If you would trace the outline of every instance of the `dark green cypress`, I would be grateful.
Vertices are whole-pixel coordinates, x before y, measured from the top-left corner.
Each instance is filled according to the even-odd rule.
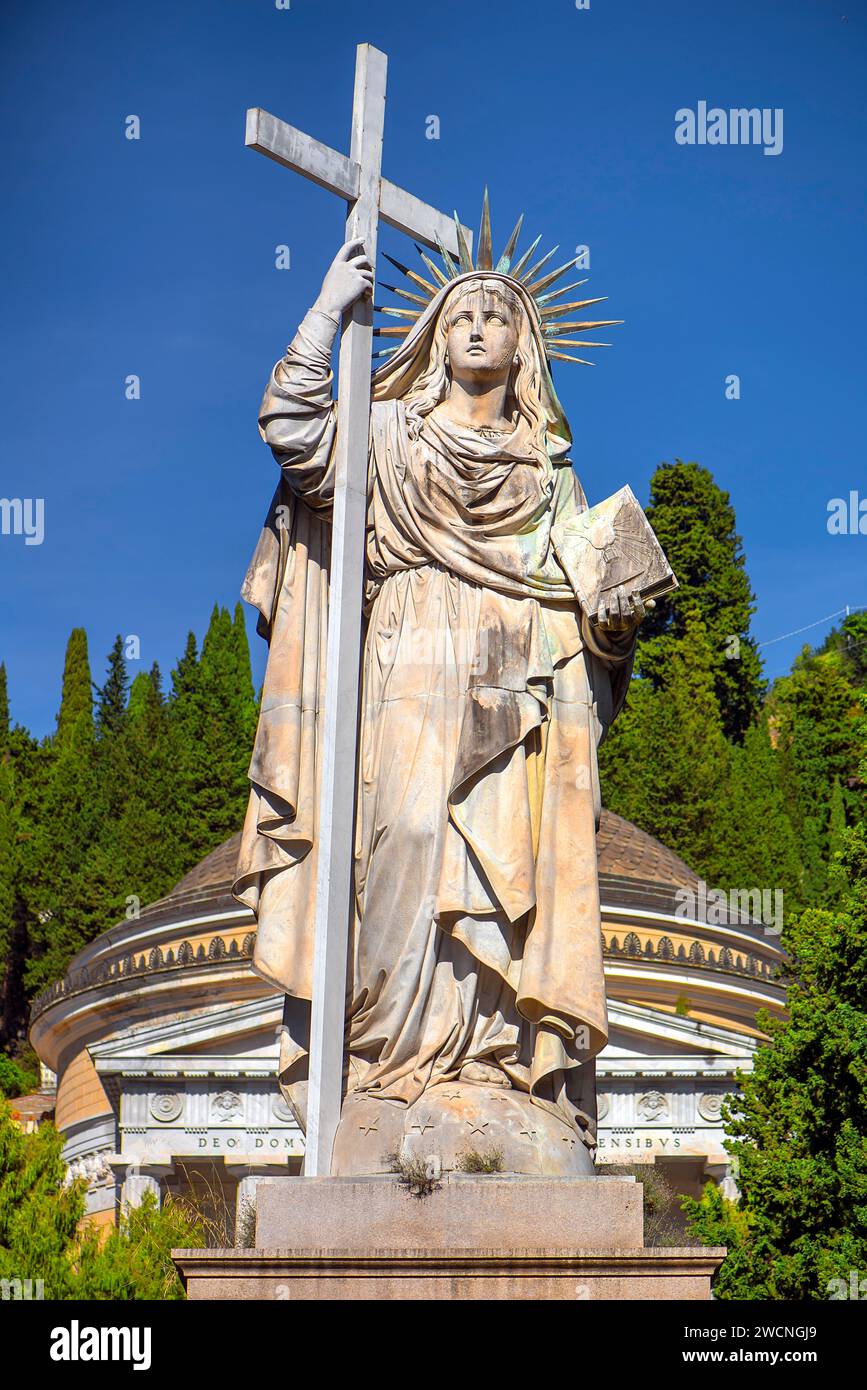
[[[56,746],[61,747],[66,745],[77,729],[78,736],[86,736],[86,731],[93,728],[93,707],[92,684],[85,628],[74,628],[68,640],[65,658],[60,709],[57,718]]]
[[[663,463],[653,475],[647,515],[677,576],[679,588],[660,601],[641,627],[637,669],[657,686],[663,681],[673,645],[684,637],[689,613],[698,612],[707,628],[715,690],[726,736],[739,741],[760,710],[764,687],[758,654],[749,629],[755,604],[729,494],[717,486],[710,472],[696,463],[678,460],[673,464]]]
[[[97,690],[96,728],[100,741],[109,739],[120,732],[125,721],[129,683],[124,652],[124,644],[122,636],[118,634],[109,653],[106,679],[102,687]]]

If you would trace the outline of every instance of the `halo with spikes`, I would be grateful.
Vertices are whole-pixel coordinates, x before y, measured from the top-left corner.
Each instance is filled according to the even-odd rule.
[[[458,261],[437,240],[442,267],[438,266],[421,247],[415,245],[429,278],[410,269],[386,253],[385,258],[410,282],[411,290],[383,283],[383,287],[397,295],[411,307],[376,305],[377,312],[404,320],[399,326],[375,327],[376,336],[403,339],[442,288],[462,275],[475,271],[492,271],[520,282],[533,298],[539,311],[542,335],[548,359],[594,365],[585,358],[566,352],[564,348],[595,349],[611,345],[572,336],[597,329],[622,324],[622,320],[577,320],[569,317],[576,311],[604,301],[606,296],[563,302],[560,296],[585,284],[587,279],[572,282],[555,290],[551,288],[559,278],[579,263],[579,256],[552,270],[545,270],[558,246],[533,263],[540,236],[520,256],[516,255],[523,219],[522,213],[498,259],[493,256],[488,191],[485,187],[476,263],[472,262],[457,214],[455,220]],[[398,350],[399,344],[375,352],[374,357],[387,357]]]

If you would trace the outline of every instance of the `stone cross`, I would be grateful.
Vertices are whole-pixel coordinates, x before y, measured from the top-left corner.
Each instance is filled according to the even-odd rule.
[[[305,1176],[328,1174],[342,1100],[348,945],[354,900],[353,863],[371,370],[372,354],[372,302],[364,298],[345,315],[339,351],[337,427],[325,695],[322,729],[323,763],[317,838],[318,857]],[[361,44],[357,50],[350,153],[347,157],[258,108],[247,111],[246,144],[347,200],[345,239],[363,238],[370,262],[375,265],[378,223],[381,219],[435,250],[438,240],[457,258],[457,241],[454,221],[381,176],[387,57],[369,44]],[[462,228],[468,247],[472,245],[471,232]]]

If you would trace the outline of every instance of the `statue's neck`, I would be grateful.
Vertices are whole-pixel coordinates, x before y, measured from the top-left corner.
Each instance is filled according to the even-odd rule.
[[[449,396],[436,409],[436,413],[441,414],[454,423],[475,429],[484,428],[507,430],[513,426],[507,410],[508,381],[500,383],[460,382],[452,380]]]

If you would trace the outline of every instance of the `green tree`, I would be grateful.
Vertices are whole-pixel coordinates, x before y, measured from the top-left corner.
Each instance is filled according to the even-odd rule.
[[[820,902],[827,893],[830,841],[840,830],[840,806],[834,806],[834,787],[839,781],[844,811],[848,800],[853,817],[864,812],[863,780],[857,776],[861,744],[859,728],[859,690],[850,680],[844,659],[836,648],[818,653],[805,649],[796,660],[790,674],[778,680],[768,696],[767,709],[779,760],[781,782],[787,813],[796,833],[803,870],[803,895],[806,903]]]
[[[762,717],[744,735],[743,743],[730,748],[730,774],[720,827],[719,864],[722,885],[741,888],[756,887],[783,892],[784,911],[794,912],[804,905],[802,874],[796,834],[786,810],[779,759],[772,745],[766,718]]]
[[[29,903],[29,956],[25,977],[29,991],[38,990],[61,975],[71,956],[95,934],[93,909],[82,881],[82,869],[100,821],[94,755],[95,733],[86,636],[83,629],[74,629],[67,647],[60,712],[48,763],[40,768],[46,775],[44,787],[36,799],[30,846]]]
[[[174,673],[169,713],[176,740],[181,809],[181,827],[188,863],[193,863],[241,827],[249,789],[247,774],[257,716],[250,667],[249,649],[239,605],[234,622],[226,609],[214,607],[198,661],[192,633],[188,639],[186,650]]]
[[[676,460],[674,464],[664,463],[654,472],[647,515],[677,576],[679,588],[660,601],[642,626],[637,661],[639,671],[656,686],[662,685],[673,650],[685,635],[689,614],[698,612],[706,627],[716,697],[720,707],[723,730],[728,737],[739,741],[760,710],[763,691],[760,661],[750,633],[750,621],[755,605],[730,496],[716,485],[710,472],[696,463]]]
[[[726,1146],[736,1161],[741,1198],[736,1214],[709,1188],[701,1201],[686,1200],[683,1207],[701,1240],[730,1246],[714,1287],[718,1297],[740,1299],[821,1300],[833,1295],[832,1280],[849,1281],[850,1271],[867,1269],[867,833],[863,824],[849,830],[835,872],[841,876],[842,900],[839,908],[809,908],[787,925],[782,941],[789,954],[786,1020],[760,1013],[757,1020],[770,1039],[757,1053],[753,1073],[737,1077],[742,1092],[725,1105]]]
[[[57,721],[57,746],[63,746],[75,732],[88,727],[92,729],[93,718],[92,682],[89,662],[86,631],[80,627],[72,630],[67,644],[63,676],[61,701]]]
[[[118,634],[108,655],[108,664],[105,682],[102,687],[97,687],[96,729],[101,741],[117,736],[121,732],[125,721],[129,681],[125,659],[123,637]]]
[[[26,1135],[14,1124],[10,1105],[0,1100],[0,1280],[42,1280],[45,1299],[133,1300],[180,1299],[185,1295],[169,1253],[173,1247],[200,1248],[205,1245],[206,1223],[188,1203],[167,1199],[161,1210],[149,1193],[140,1208],[128,1210],[108,1237],[83,1223],[85,1207],[83,1181],[65,1185],[66,1166],[62,1158],[63,1138],[51,1124],[43,1123],[35,1133]]]
[[[723,733],[722,720],[716,694],[707,631],[702,617],[695,611],[687,617],[683,638],[670,646],[664,677],[656,687],[645,677],[633,681],[626,710],[620,716],[600,751],[600,766],[605,804],[613,811],[633,821],[674,850],[710,882],[716,882],[720,864],[721,823],[726,812],[730,773],[730,748]]]
[[[69,1256],[84,1209],[83,1184],[79,1182],[63,1187],[66,1167],[61,1155],[63,1140],[51,1124],[42,1124],[35,1134],[24,1135],[12,1120],[11,1106],[0,1100],[0,1278],[12,1280],[42,1279],[45,1298],[69,1298],[74,1296],[74,1272]]]
[[[834,650],[840,656],[849,678],[855,686],[860,687],[867,685],[867,609],[861,609],[847,615],[840,627],[832,630],[819,650],[820,655]]]
[[[0,993],[5,999],[15,925],[14,915],[18,874],[18,851],[14,822],[12,761],[11,756],[7,681],[5,664],[0,663]],[[6,1007],[2,1011],[5,1019]]]
[[[112,775],[112,786],[106,793],[111,809],[105,820],[93,857],[101,866],[103,878],[113,894],[113,909],[116,915],[126,911],[132,898],[141,906],[163,895],[183,874],[185,867],[179,823],[176,758],[168,711],[162,694],[160,670],[156,665],[147,673],[138,673],[130,689],[126,717],[106,770]]]
[[[118,1226],[105,1239],[96,1231],[86,1231],[74,1256],[76,1265],[75,1298],[89,1300],[128,1301],[163,1301],[182,1300],[186,1296],[178,1273],[171,1258],[172,1248],[203,1248],[206,1243],[206,1223],[186,1202],[169,1197],[159,1206],[153,1193],[146,1193],[140,1206],[122,1212]]]

